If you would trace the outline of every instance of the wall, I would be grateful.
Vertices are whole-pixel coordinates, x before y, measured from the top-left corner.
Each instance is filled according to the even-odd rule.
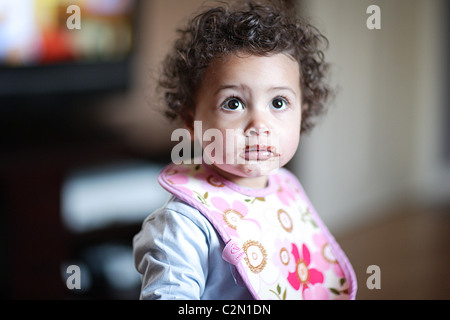
[[[449,164],[440,163],[440,138],[443,122],[438,122],[444,110],[442,78],[442,40],[445,35],[441,24],[441,15],[444,1],[411,1],[310,0],[302,2],[299,11],[311,19],[329,39],[330,47],[327,57],[332,64],[331,83],[339,89],[327,115],[320,120],[317,126],[309,136],[302,136],[300,149],[292,163],[317,209],[332,231],[344,232],[374,220],[395,205],[407,203],[433,204],[450,198],[449,175]],[[366,10],[371,3],[381,7],[381,30],[369,30],[366,26],[367,15]]]
[[[450,6],[448,1],[436,1],[420,2],[420,16],[417,20],[420,24],[417,36],[421,41],[417,49],[417,64],[419,76],[416,83],[417,101],[415,110],[415,129],[412,135],[415,145],[413,159],[413,172],[411,176],[411,184],[414,188],[414,195],[423,203],[428,204],[449,202],[450,196],[450,158],[444,157],[445,149],[448,149],[449,137],[444,135],[449,133],[448,113],[450,108],[450,103],[448,94],[450,70],[448,59],[450,41],[448,20],[450,12]]]

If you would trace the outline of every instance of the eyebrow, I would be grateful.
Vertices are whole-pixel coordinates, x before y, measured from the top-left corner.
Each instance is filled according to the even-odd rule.
[[[235,89],[248,90],[249,88],[248,86],[244,85],[222,85],[216,90],[215,95],[217,95],[220,91],[228,89]],[[277,87],[272,87],[267,90],[268,91],[272,91],[285,90],[289,91],[296,96],[296,94],[294,90],[288,86],[275,86]]]
[[[244,85],[222,85],[216,90],[215,95],[217,95],[220,91],[228,89],[248,89],[248,87]]]
[[[278,86],[280,87],[276,87],[270,88],[270,91],[285,90],[289,91],[296,96],[296,95],[295,91],[291,88],[287,86]]]

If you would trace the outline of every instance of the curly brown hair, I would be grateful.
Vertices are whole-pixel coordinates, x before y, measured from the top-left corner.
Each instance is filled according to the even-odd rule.
[[[179,116],[187,125],[192,124],[195,110],[195,103],[194,98],[197,90],[201,84],[205,71],[213,59],[232,53],[243,52],[260,56],[268,56],[273,54],[282,53],[290,55],[300,64],[300,79],[302,94],[302,119],[301,132],[308,132],[315,125],[311,119],[325,111],[325,104],[330,94],[330,89],[324,80],[329,66],[324,60],[323,50],[328,46],[328,40],[317,28],[295,16],[293,8],[286,5],[285,1],[256,1],[248,0],[231,3],[222,3],[218,6],[205,10],[191,19],[186,28],[177,30],[179,37],[163,62],[163,69],[158,85],[163,90],[165,101],[169,108],[165,113],[172,120]]]

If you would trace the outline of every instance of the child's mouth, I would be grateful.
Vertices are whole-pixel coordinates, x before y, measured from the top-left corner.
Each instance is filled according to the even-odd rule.
[[[273,146],[257,145],[253,145],[251,146],[246,146],[243,154],[243,158],[246,160],[268,160],[274,157],[278,157],[279,155]]]

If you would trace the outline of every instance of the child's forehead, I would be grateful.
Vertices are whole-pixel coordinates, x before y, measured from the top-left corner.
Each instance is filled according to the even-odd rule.
[[[277,89],[281,89],[288,90],[296,96],[301,96],[300,68],[296,60],[281,53],[267,56],[247,54],[230,55],[213,61],[207,68],[197,92],[197,94],[204,95],[218,95],[232,90],[242,93],[267,93]]]
[[[212,61],[206,70],[204,80],[209,81],[226,81],[227,79],[244,78],[252,79],[262,77],[266,80],[276,80],[277,78],[298,82],[300,74],[300,68],[298,62],[291,56],[283,53],[279,53],[268,55],[258,55],[247,53],[235,53],[217,58]],[[254,79],[258,81],[263,79]]]

